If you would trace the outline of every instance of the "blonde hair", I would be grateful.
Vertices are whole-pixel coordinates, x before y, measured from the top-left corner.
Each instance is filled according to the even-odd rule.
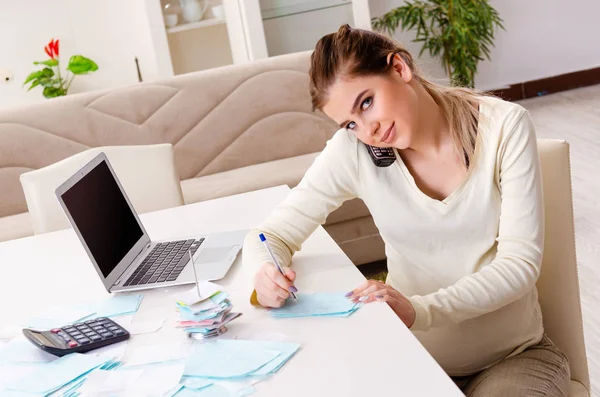
[[[341,26],[337,32],[323,36],[317,43],[314,51],[311,56],[310,77],[310,92],[313,109],[322,109],[328,99],[328,90],[340,75],[347,77],[354,77],[389,73],[393,64],[388,61],[390,53],[398,54],[412,71],[413,75],[438,105],[447,121],[457,153],[464,154],[464,163],[468,169],[475,154],[479,113],[478,108],[478,100],[483,94],[467,88],[455,87],[446,87],[427,80],[419,72],[410,53],[396,41],[379,33],[353,28],[346,24]]]

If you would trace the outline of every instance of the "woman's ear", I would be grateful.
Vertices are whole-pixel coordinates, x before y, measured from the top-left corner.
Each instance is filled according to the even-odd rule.
[[[394,71],[405,83],[409,83],[413,77],[413,73],[399,53],[395,52],[391,52],[388,56],[387,60],[389,65],[391,63]]]

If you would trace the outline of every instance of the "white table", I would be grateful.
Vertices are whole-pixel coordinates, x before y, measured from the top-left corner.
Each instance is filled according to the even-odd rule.
[[[218,281],[230,295],[235,311],[242,311],[244,315],[229,326],[228,336],[256,335],[262,333],[281,333],[303,347],[272,379],[256,385],[257,396],[388,396],[463,396],[460,391],[386,304],[376,303],[366,305],[348,318],[314,318],[272,319],[266,310],[253,308],[248,300],[252,287],[252,273],[241,267],[241,254],[224,280]],[[95,299],[109,296],[99,279],[78,239],[72,229],[0,243],[0,295],[1,309],[0,326],[22,323],[35,314],[34,309],[42,309],[50,305],[69,305],[72,298]],[[275,206],[283,200],[289,191],[287,185],[142,215],[141,219],[152,239],[176,238],[210,232],[253,227],[263,220]],[[323,228],[318,228],[294,259],[294,267],[298,275],[296,285],[301,292],[349,291],[364,281],[363,277]],[[157,318],[168,319],[162,329],[156,333],[132,336],[127,348],[143,345],[173,343],[192,343],[182,330],[173,327],[177,317],[172,296],[191,287],[190,286],[143,291],[144,299],[133,322]]]

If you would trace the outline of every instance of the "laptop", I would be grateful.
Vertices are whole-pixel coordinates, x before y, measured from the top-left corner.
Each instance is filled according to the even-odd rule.
[[[198,280],[218,280],[225,276],[241,249],[248,230],[239,230],[167,241],[152,241],[142,224],[105,154],[101,153],[56,189],[55,194],[66,215],[92,262],[106,289],[110,292],[123,292],[195,283],[194,265]],[[190,250],[193,258],[193,265],[189,257]]]

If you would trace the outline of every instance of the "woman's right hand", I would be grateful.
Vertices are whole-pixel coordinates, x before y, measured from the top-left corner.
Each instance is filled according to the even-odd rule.
[[[259,304],[264,307],[275,308],[283,307],[286,299],[290,296],[290,292],[298,292],[293,283],[296,277],[296,273],[289,268],[283,268],[285,277],[280,273],[275,265],[271,262],[264,262],[256,274],[254,281],[254,286],[256,291]]]

